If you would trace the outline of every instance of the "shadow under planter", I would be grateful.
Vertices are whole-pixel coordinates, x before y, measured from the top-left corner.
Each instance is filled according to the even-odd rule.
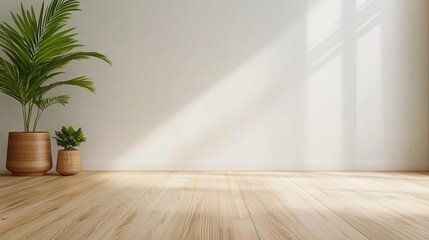
[[[49,132],[9,132],[6,167],[14,176],[39,176],[44,175],[52,168],[52,164],[51,141]]]

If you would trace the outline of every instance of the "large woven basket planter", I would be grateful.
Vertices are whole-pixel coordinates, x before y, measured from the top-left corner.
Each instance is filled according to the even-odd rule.
[[[52,168],[52,164],[51,141],[49,132],[9,132],[6,167],[14,176],[37,176],[44,175]]]

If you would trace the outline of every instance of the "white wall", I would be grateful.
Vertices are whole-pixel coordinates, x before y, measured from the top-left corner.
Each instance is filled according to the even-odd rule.
[[[92,0],[82,2],[83,12],[74,15],[72,25],[79,27],[79,37],[89,50],[100,51],[109,56],[115,65],[111,67],[94,60],[78,63],[68,68],[69,75],[88,74],[97,84],[97,94],[93,95],[78,89],[59,89],[57,93],[70,93],[73,98],[68,108],[54,107],[46,112],[39,129],[52,131],[63,125],[81,126],[86,132],[89,141],[81,147],[85,169],[383,169],[429,169],[429,61],[429,0],[205,0],[127,0]],[[4,168],[8,132],[22,129],[19,105],[4,95],[0,95],[0,165]],[[9,21],[8,10],[18,11],[19,2],[15,0],[1,0],[0,17]],[[24,0],[25,4],[39,4],[41,0]]]

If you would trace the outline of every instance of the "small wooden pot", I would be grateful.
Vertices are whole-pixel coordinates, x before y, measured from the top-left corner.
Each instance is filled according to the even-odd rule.
[[[79,150],[59,150],[58,153],[57,161],[56,170],[59,174],[66,176],[74,175],[81,172],[82,170],[82,165],[81,161],[80,152]]]
[[[45,175],[52,167],[51,141],[49,132],[9,132],[6,167],[13,175],[20,176],[36,176]]]

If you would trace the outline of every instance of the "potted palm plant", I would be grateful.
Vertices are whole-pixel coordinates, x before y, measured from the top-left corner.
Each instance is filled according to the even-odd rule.
[[[22,4],[20,13],[11,13],[15,27],[5,22],[0,23],[0,46],[7,56],[0,59],[0,91],[18,101],[22,110],[24,132],[9,132],[6,167],[14,175],[42,175],[51,169],[52,165],[50,138],[49,132],[37,132],[37,125],[44,111],[49,107],[56,104],[67,105],[70,99],[69,95],[47,96],[53,88],[66,85],[81,87],[95,93],[94,83],[87,76],[80,76],[70,79],[58,79],[63,74],[62,69],[72,61],[88,59],[92,57],[100,59],[110,64],[109,58],[99,53],[76,51],[81,46],[75,38],[74,28],[66,28],[66,24],[73,12],[80,11],[78,0],[52,0],[47,6],[43,3],[37,15],[32,6],[28,11]]]
[[[56,170],[59,174],[67,176],[76,174],[82,171],[82,165],[81,160],[80,151],[76,149],[82,143],[87,141],[80,127],[77,131],[71,126],[67,127],[63,126],[60,131],[55,131],[56,137],[53,138],[56,140],[58,146],[65,148],[58,151]]]

